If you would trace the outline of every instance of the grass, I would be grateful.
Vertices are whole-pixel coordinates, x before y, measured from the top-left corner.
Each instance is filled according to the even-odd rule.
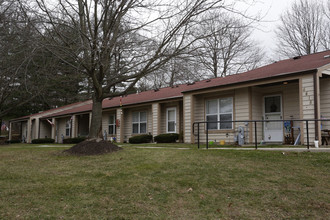
[[[290,153],[254,151],[211,151],[192,149],[187,150],[169,149],[140,149],[124,146],[124,150],[113,154],[98,156],[68,156],[60,153],[64,147],[49,148],[18,144],[0,148],[0,219],[129,219],[294,219],[327,219],[330,211],[330,153]]]

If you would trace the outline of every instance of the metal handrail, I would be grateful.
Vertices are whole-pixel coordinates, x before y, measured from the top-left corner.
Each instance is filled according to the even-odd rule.
[[[277,119],[257,120],[238,120],[214,121],[210,121],[194,122],[192,126],[193,126],[192,131],[193,129],[193,135],[195,135],[195,126],[197,123],[198,132],[197,136],[198,142],[198,148],[200,148],[200,134],[199,132],[200,128],[200,124],[220,123],[235,123],[237,122],[254,123],[255,144],[255,149],[258,149],[257,132],[257,123],[260,122],[264,123],[265,122],[283,122],[287,121],[298,122],[306,122],[306,126],[307,144],[307,149],[311,148],[310,147],[309,142],[309,128],[308,126],[309,122],[329,121],[330,121],[330,119],[326,119],[322,118],[324,119]],[[206,128],[206,147],[208,150],[208,134],[209,134],[208,130],[209,130],[207,125]]]

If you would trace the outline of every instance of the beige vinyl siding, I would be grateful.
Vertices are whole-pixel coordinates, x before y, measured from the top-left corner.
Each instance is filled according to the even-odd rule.
[[[110,140],[111,137],[116,137],[116,135],[110,135],[109,132],[109,117],[110,115],[114,115],[116,118],[116,111],[114,110],[110,111],[103,112],[102,117],[102,134],[103,136],[105,131],[106,132],[107,138],[107,140]]]
[[[302,95],[301,99],[302,115],[302,119],[314,119],[315,115],[314,114],[314,86],[313,75],[311,74],[309,75],[303,76],[301,79],[301,89]],[[310,143],[314,143],[313,142],[315,138],[315,124],[314,122],[310,122],[308,123],[309,129],[309,137]],[[303,125],[304,129],[303,128],[303,133],[306,134],[306,124],[304,121]],[[307,135],[303,135],[304,144],[308,143],[307,142]]]
[[[31,131],[31,142],[32,140],[37,138],[36,129],[36,120],[32,120]]]
[[[40,123],[40,134],[39,138],[51,138],[51,131],[52,127],[51,124],[50,124],[45,120],[41,120]]]
[[[322,118],[330,119],[330,78],[320,78],[320,114]],[[326,121],[322,122],[322,129],[330,129],[330,121],[324,122]]]
[[[262,120],[264,117],[264,96],[271,95],[277,95],[277,94],[282,96],[282,112],[283,118],[288,120],[293,119],[300,119],[299,108],[299,82],[296,83],[290,83],[286,85],[280,85],[265,87],[259,88],[261,87],[256,87],[252,88],[252,120]],[[263,123],[257,123],[257,138],[259,143],[263,138]],[[298,129],[294,129],[294,135],[296,138],[299,132]],[[300,126],[300,122],[294,122],[294,127]],[[254,136],[254,132],[252,135]],[[254,131],[254,125],[253,128]],[[254,143],[254,138],[253,141]]]
[[[234,89],[229,91],[225,91],[200,95],[196,96],[196,100],[193,105],[194,109],[194,113],[193,122],[201,122],[206,121],[205,114],[205,104],[206,100],[222,98],[227,97],[232,97],[233,99],[233,120],[235,120],[236,113],[235,110],[235,102],[236,98]],[[208,137],[209,141],[214,141],[218,143],[221,140],[225,140],[226,143],[232,143],[234,142],[234,138],[235,132],[232,131],[234,130],[226,130],[220,131],[222,130],[213,131],[209,130],[209,135]],[[205,124],[203,123],[204,124],[200,124],[200,142],[205,143],[206,143],[206,139]],[[195,125],[195,134],[197,135],[197,125]],[[193,137],[197,143],[197,136]],[[241,112],[245,110],[242,110],[239,114],[244,114],[246,113]],[[246,92],[246,98],[248,101],[248,96]],[[238,94],[242,96],[241,92]],[[246,107],[247,110],[249,108],[247,107]],[[243,115],[240,118],[244,117]],[[246,115],[248,116],[248,112]],[[248,117],[246,119],[248,120]]]
[[[252,90],[252,120],[262,120],[263,118],[263,96],[261,92],[261,89],[256,87],[253,87]],[[263,124],[261,123],[257,123],[257,141],[260,142],[263,138]],[[253,130],[249,133],[253,136],[252,143],[255,143],[255,126],[253,123],[252,129]]]
[[[61,142],[61,140],[63,134],[64,138],[70,138],[70,136],[66,136],[66,123],[69,119],[70,121],[70,117],[64,117],[66,118],[61,118],[57,119],[57,125],[58,133],[57,131],[58,137],[58,142]]]
[[[151,105],[150,105],[143,107],[139,107],[127,109],[124,110],[124,123],[121,125],[124,125],[124,141],[128,141],[128,140],[132,135],[133,137],[132,128],[132,113],[135,112],[143,112],[143,111],[147,112],[147,134],[152,132],[152,109]],[[138,134],[133,134],[136,135],[140,135]]]
[[[243,88],[241,89],[235,90],[234,107],[234,115],[233,120],[249,120],[249,89],[247,88]],[[243,127],[245,132],[245,141],[249,143],[249,139],[250,133],[248,124],[244,122],[238,122],[236,123],[235,124],[235,129],[237,130],[239,126]],[[233,136],[232,141],[234,138]]]
[[[22,135],[21,140],[25,139],[26,142],[27,140],[27,129],[28,123],[24,121],[24,123],[23,121],[21,127],[22,125]]]
[[[72,128],[71,137],[73,138],[77,137],[78,127],[78,120],[77,116],[78,117],[77,115],[73,115],[72,123],[72,127],[71,130]]]
[[[153,136],[155,136],[161,133],[160,128],[160,122],[161,124],[160,117],[161,112],[160,114],[161,109],[160,109],[161,107],[159,103],[153,103],[152,106],[152,132]]]
[[[119,121],[119,128],[117,125],[116,130],[117,142],[123,142],[122,135],[123,128],[122,127],[124,126],[123,115],[123,110],[121,108],[117,108],[119,109],[116,109],[116,119],[120,120]]]
[[[264,102],[264,96],[268,95],[277,94],[282,95],[282,113],[284,119],[299,119],[299,82],[291,83],[285,85],[279,85],[260,87],[253,87],[251,90],[252,101],[251,112],[252,120],[262,120],[264,112],[263,108]],[[194,122],[202,121],[206,121],[205,116],[205,100],[226,97],[233,97],[233,120],[249,120],[250,113],[249,100],[249,88],[241,88],[243,89],[230,90],[230,91],[205,94],[196,96],[196,101],[193,106],[194,110]],[[209,131],[209,140],[219,142],[220,140],[224,140],[228,143],[233,143],[237,128],[240,126],[244,127],[245,133],[245,139],[248,144],[251,137],[253,144],[254,142],[254,124],[250,126],[243,122],[236,122],[233,130],[225,131]],[[257,139],[259,143],[263,138],[263,124],[259,122],[257,125]],[[205,125],[201,123],[200,128],[200,142],[206,142]],[[295,132],[295,137],[299,134],[297,129]],[[295,123],[294,126],[299,126],[301,123]],[[183,114],[187,114],[186,109]],[[195,136],[195,141],[198,139]],[[252,130],[250,130],[251,126]]]
[[[192,129],[191,130],[192,123],[192,104],[193,96],[191,95],[184,95],[183,100],[183,106],[184,128],[184,142],[187,143],[191,143],[191,135]],[[195,107],[194,105],[193,107]]]
[[[176,133],[179,133],[180,131],[180,103],[178,102],[172,102],[168,103],[165,103],[161,104],[161,109],[160,126],[160,133],[162,134],[167,133],[167,113],[167,109],[170,108],[175,108],[176,110]]]

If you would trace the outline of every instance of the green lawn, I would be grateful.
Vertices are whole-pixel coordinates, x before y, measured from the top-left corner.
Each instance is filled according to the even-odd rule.
[[[0,219],[157,219],[320,219],[329,218],[330,210],[330,153],[284,153],[279,152],[215,150],[210,151],[193,149],[184,150],[174,149],[139,149],[125,145],[123,151],[101,156],[68,156],[60,153],[64,148],[35,147],[35,145],[12,145],[0,148]]]

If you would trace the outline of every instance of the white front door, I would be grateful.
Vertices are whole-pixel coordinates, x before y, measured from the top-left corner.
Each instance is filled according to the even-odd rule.
[[[274,95],[272,96],[265,96],[264,99],[264,119],[266,120],[275,120],[282,119],[282,99],[281,95]],[[283,140],[283,122],[268,122],[266,121],[264,124],[264,140],[267,142],[282,142]]]
[[[167,133],[176,133],[176,108],[167,108],[166,111],[166,121],[167,121],[166,125],[166,129]]]

